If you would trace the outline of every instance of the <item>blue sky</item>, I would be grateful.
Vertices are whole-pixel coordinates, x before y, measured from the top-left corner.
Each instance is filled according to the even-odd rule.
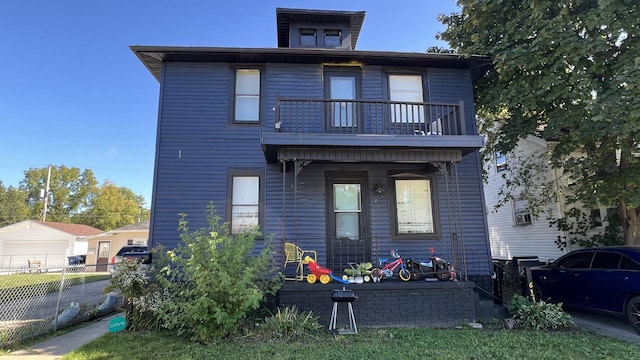
[[[437,14],[448,14],[458,10],[454,0],[372,0],[362,1],[332,0],[282,1],[260,0],[175,0],[1,0],[0,5],[0,171],[0,180],[6,186],[18,186],[27,169],[45,167],[50,164],[92,170],[100,184],[107,180],[144,196],[149,207],[151,199],[159,89],[158,83],[128,48],[132,45],[251,47],[276,47],[275,7],[367,11],[357,49],[420,52],[431,46],[447,47],[446,43],[436,40],[434,36],[445,28],[437,20]]]

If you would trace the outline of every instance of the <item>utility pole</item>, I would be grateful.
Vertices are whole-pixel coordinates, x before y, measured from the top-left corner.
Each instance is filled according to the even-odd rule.
[[[48,167],[48,173],[46,183],[46,188],[44,194],[44,204],[41,219],[42,221],[46,221],[46,217],[49,198],[50,188],[51,164]]]

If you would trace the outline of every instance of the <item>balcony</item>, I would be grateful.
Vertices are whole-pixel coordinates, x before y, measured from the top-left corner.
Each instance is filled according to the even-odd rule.
[[[297,99],[287,98],[277,98],[275,106],[275,128],[273,132],[263,132],[261,141],[267,160],[271,162],[290,158],[312,160],[341,161],[383,161],[400,162],[445,161],[459,161],[462,156],[483,146],[482,138],[475,134],[467,134],[463,103],[427,103],[374,100]]]

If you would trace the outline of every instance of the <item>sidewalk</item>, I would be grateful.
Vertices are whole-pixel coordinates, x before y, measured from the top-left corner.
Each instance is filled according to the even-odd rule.
[[[122,314],[114,314],[99,320],[88,325],[36,344],[31,345],[25,348],[0,357],[0,360],[18,359],[39,360],[52,360],[59,359],[68,353],[96,339],[109,332],[108,327],[109,322],[116,316],[125,316]]]

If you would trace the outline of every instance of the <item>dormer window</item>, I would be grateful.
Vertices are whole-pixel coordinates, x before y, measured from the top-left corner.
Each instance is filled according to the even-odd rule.
[[[340,47],[342,44],[342,32],[339,30],[324,29],[324,43],[325,47]]]
[[[316,29],[300,29],[299,32],[299,38],[300,36],[299,42],[301,46],[310,46],[314,47],[317,46],[317,33]]]

